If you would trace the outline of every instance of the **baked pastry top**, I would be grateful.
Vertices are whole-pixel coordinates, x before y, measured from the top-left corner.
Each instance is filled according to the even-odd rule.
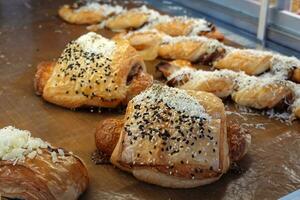
[[[48,143],[38,138],[31,137],[31,135],[29,131],[20,130],[10,126],[0,129],[0,192],[2,196],[11,198],[26,199],[77,199],[87,188],[89,180],[87,170],[83,162],[77,157],[71,153],[61,148],[57,148],[53,147]]]
[[[224,173],[228,170],[229,164],[229,155],[226,126],[226,119],[224,106],[221,100],[214,95],[206,92],[186,91],[159,85],[154,85],[141,94],[132,99],[128,105],[125,117],[124,127],[121,132],[120,138],[111,158],[112,163],[124,170],[132,172],[137,178],[152,183],[168,187],[193,187],[208,183],[219,178]],[[151,178],[144,180],[145,177],[141,177],[138,171],[146,169],[163,175],[179,178],[178,184],[167,181],[152,180]],[[180,180],[199,180],[190,182],[183,186]]]
[[[145,87],[152,84],[152,77],[145,73],[146,69],[142,58],[137,54],[136,50],[129,45],[127,41],[123,40],[109,40],[95,33],[90,32],[69,43],[58,60],[54,65],[48,80],[42,89],[41,95],[48,101],[65,107],[72,108],[88,106],[115,107],[128,99],[127,97],[139,92],[145,88],[139,88],[133,84],[140,84],[135,80],[143,81]],[[40,85],[43,75],[38,72],[36,76],[36,89]],[[139,77],[149,81],[146,82]]]

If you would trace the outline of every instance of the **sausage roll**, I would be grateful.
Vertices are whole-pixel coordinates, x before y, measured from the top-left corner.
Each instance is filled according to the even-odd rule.
[[[90,32],[69,43],[57,62],[51,64],[47,63],[39,66],[35,78],[35,87],[37,91],[45,100],[58,105],[69,108],[85,107],[89,106],[106,107],[115,107],[123,103],[127,103],[128,100],[152,84],[152,76],[146,73],[145,64],[134,48],[130,46],[126,40],[119,40],[111,41],[95,33]]]
[[[78,198],[87,188],[89,180],[87,170],[83,162],[71,153],[59,148],[52,147],[49,143],[45,142],[38,138],[31,137],[30,132],[17,129],[10,126],[0,129],[0,194],[4,197],[16,199],[51,200],[61,199],[74,200]]]
[[[79,2],[75,3],[71,6],[69,5],[65,5],[60,8],[58,12],[59,16],[64,20],[67,22],[74,24],[95,24],[100,22],[110,16],[114,14],[116,14],[120,13],[123,9],[122,7],[118,6],[114,6],[106,4],[100,4],[97,2],[91,2],[86,1],[82,2]]]
[[[228,138],[227,133],[226,118],[224,106],[221,100],[212,94],[203,92],[190,91],[186,91],[159,85],[154,85],[143,93],[133,98],[128,105],[124,120],[112,119],[108,119],[100,123],[96,133],[96,141],[97,147],[101,150],[105,150],[109,155],[112,151],[111,161],[114,165],[133,174],[138,179],[150,183],[165,187],[180,188],[189,188],[211,183],[217,180],[228,170],[232,152],[232,160],[239,160],[246,152],[250,142],[250,136],[244,137],[238,137],[245,142],[241,142],[234,141]],[[231,144],[236,147],[231,150],[239,149],[240,153],[233,153],[228,146]],[[230,135],[235,135],[234,130],[232,130]],[[104,135],[113,135],[108,137]],[[241,148],[237,147],[242,144]]]

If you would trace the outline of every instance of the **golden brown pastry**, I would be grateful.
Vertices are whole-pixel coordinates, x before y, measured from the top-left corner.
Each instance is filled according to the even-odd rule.
[[[228,70],[223,70],[209,71],[197,70],[191,67],[187,66],[186,67],[182,66],[181,67],[168,63],[167,64],[158,66],[158,70],[162,72],[167,79],[167,84],[170,86],[186,90],[204,91],[213,93],[219,97],[226,97],[230,95],[237,104],[254,108],[259,109],[273,108],[278,105],[287,103],[291,100],[295,93],[287,81],[280,81],[271,75],[267,76],[258,77],[246,75],[244,72],[236,72]]]
[[[294,69],[292,76],[292,80],[297,83],[300,83],[300,68],[296,68],[298,69]]]
[[[131,173],[138,179],[150,183],[166,187],[179,188],[189,188],[211,183],[219,179],[223,173],[227,171],[230,163],[229,142],[227,135],[226,118],[224,106],[221,100],[212,94],[204,92],[189,91],[185,91],[158,85],[154,85],[141,94],[132,99],[128,105],[124,120],[112,119],[106,120],[100,123],[96,133],[96,144],[99,149],[108,153],[115,147],[111,156],[111,162],[116,166]],[[236,147],[241,143],[232,141],[235,146],[241,153],[234,154],[234,160],[240,159],[247,149],[248,144],[243,143],[241,148]],[[249,136],[242,139],[247,139],[246,143],[250,143]],[[117,146],[113,145],[118,137]],[[231,130],[232,135],[235,135],[235,130]],[[112,145],[105,145],[107,143]]]
[[[204,64],[209,64],[211,63],[224,54],[225,50],[224,45],[216,40],[208,39],[204,37],[193,36],[189,37],[182,36],[173,38],[169,36],[163,36],[163,42],[159,48],[158,54],[161,58],[173,60],[179,59],[181,60],[185,60],[193,62],[198,62]]]
[[[236,73],[228,70],[216,71],[209,71],[197,70],[189,66],[177,66],[184,63],[176,61],[172,62],[158,65],[158,70],[162,72],[167,79],[167,85],[181,89],[188,90],[203,91],[212,93],[221,98],[231,95],[234,89],[235,85],[235,79],[237,75]]]
[[[248,76],[242,75],[237,79],[236,90],[232,93],[231,97],[237,104],[250,107],[252,108],[259,109],[273,108],[279,104],[289,102],[293,97],[293,92],[290,87],[286,85],[284,81],[273,80],[270,78],[263,78],[259,79],[259,78],[252,76]]]
[[[129,10],[125,10],[119,14],[110,18],[104,22],[101,26],[103,26],[112,30],[113,31],[120,31],[130,29],[137,29],[141,27],[146,23],[155,19],[160,16],[158,12],[151,9],[148,9],[145,5],[138,8],[134,8]]]
[[[16,129],[16,128],[10,126],[0,129],[0,193],[2,197],[17,199],[50,200],[60,199],[73,200],[77,199],[87,188],[89,180],[87,170],[82,161],[71,153],[59,148],[52,147],[49,143],[45,142],[38,138],[31,137],[30,132]]]
[[[218,69],[229,69],[235,71],[244,71],[246,74],[251,75],[257,75],[262,73],[266,71],[270,68],[271,64],[272,54],[255,50],[245,49],[247,50],[241,49],[239,50],[237,49],[230,52],[221,59],[220,59],[215,62],[214,62],[213,66]]]
[[[185,16],[183,16],[171,17],[166,15],[162,15],[156,20],[155,20],[145,27],[142,29],[155,29],[173,37],[182,36],[204,36],[215,39],[222,40],[224,39],[224,35],[217,30],[215,26],[211,23],[206,21],[207,20],[196,18],[189,18]]]
[[[110,16],[114,14],[118,14],[119,13],[123,10],[122,7],[118,6],[114,6],[106,4],[100,4],[96,2],[77,2],[79,3],[75,3],[71,6],[67,5],[62,6],[59,10],[58,13],[61,18],[67,22],[74,24],[95,24],[100,22]]]
[[[159,45],[160,45],[162,40],[161,36],[162,35],[155,31],[146,31],[142,32],[136,31],[138,32],[132,32],[128,34],[124,35],[125,34],[120,34],[114,37],[115,38],[120,38],[128,40],[131,46],[133,46],[141,56],[142,56],[144,60],[153,60],[157,58],[158,54]]]
[[[130,46],[126,40],[121,40],[111,41],[95,33],[90,32],[67,45],[61,56],[55,64],[49,64],[54,67],[51,71],[48,63],[39,67],[35,79],[35,86],[37,93],[42,95],[45,100],[58,105],[69,108],[85,107],[89,106],[106,107],[116,107],[122,103],[126,104],[128,100],[152,84],[152,76],[146,73],[145,64],[134,48]]]

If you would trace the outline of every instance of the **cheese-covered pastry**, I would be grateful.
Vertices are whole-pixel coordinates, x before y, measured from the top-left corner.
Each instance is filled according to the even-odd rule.
[[[183,36],[177,37],[164,36],[162,43],[159,48],[158,54],[161,58],[175,60],[177,59],[186,60],[193,62],[198,62],[204,64],[209,64],[214,61],[222,55],[223,55],[225,51],[224,45],[216,40],[209,39],[205,37],[199,37],[195,36],[191,37],[187,37]]]
[[[282,103],[286,104],[291,100],[295,93],[293,89],[287,81],[281,81],[275,77],[269,74],[261,77],[250,76],[242,72],[236,72],[228,70],[205,71],[196,69],[189,66],[177,66],[173,63],[159,64],[157,69],[162,72],[167,79],[167,85],[187,90],[204,91],[213,93],[219,97],[226,97],[230,95],[237,104],[258,109],[273,108]]]
[[[127,108],[124,120],[106,120],[99,125],[96,135],[96,142],[97,146],[101,151],[103,147],[109,155],[111,149],[115,147],[111,156],[111,162],[116,166],[131,173],[138,179],[150,183],[166,187],[181,188],[189,188],[211,183],[217,180],[228,170],[230,162],[230,151],[227,145],[232,144],[238,149],[236,145],[243,144],[240,154],[236,154],[235,160],[239,159],[246,153],[250,140],[249,136],[243,138],[245,143],[235,142],[227,138],[226,116],[224,106],[221,100],[212,94],[203,92],[190,91],[186,91],[159,85],[155,85],[150,88],[130,101]],[[105,135],[114,135],[110,137],[105,137]],[[111,145],[102,144],[106,142]],[[114,143],[118,140],[117,144]]]
[[[235,79],[237,75],[236,73],[228,70],[216,71],[209,71],[197,70],[190,66],[179,66],[186,63],[186,62],[176,60],[174,63],[174,61],[169,63],[158,64],[157,69],[162,72],[165,78],[167,78],[167,85],[178,88],[186,90],[204,91],[212,93],[221,98],[231,95],[234,89],[235,85]]]
[[[59,148],[52,147],[49,143],[45,142],[38,138],[31,137],[30,132],[16,129],[16,128],[10,126],[0,129],[0,196],[15,199],[52,200],[66,199],[64,200],[76,200],[87,188],[89,180],[87,170],[82,161],[71,153]]]
[[[130,46],[126,40],[109,40],[95,33],[90,32],[69,43],[56,63],[52,64],[53,69],[49,71],[49,64],[40,66],[35,77],[35,87],[38,92],[45,100],[58,105],[69,108],[74,108],[86,106],[109,107],[115,107],[123,103],[127,103],[128,100],[152,84],[152,76],[146,73],[145,64],[134,48]]]
[[[262,73],[269,69],[270,67],[272,56],[270,53],[247,49],[246,50],[242,49],[237,49],[232,51],[214,63],[213,66],[218,69],[229,69],[235,71],[244,71],[246,74],[251,75],[257,75]]]
[[[256,109],[260,109],[273,108],[281,103],[285,103],[292,99],[293,95],[293,92],[289,86],[283,81],[279,81],[275,79],[269,78],[259,78],[252,76],[245,76],[245,74],[240,74],[236,81],[236,86],[235,91],[231,94],[232,98],[237,104],[251,107]]]
[[[101,24],[100,27],[105,27],[110,29],[114,31],[120,31],[130,29],[137,29],[144,25],[146,23],[155,19],[159,17],[160,14],[156,11],[151,9],[148,9],[145,5],[140,7],[131,9],[129,10],[125,10],[119,14],[108,19]]]
[[[73,6],[67,5],[62,6],[59,10],[58,13],[61,18],[67,22],[74,24],[95,24],[100,22],[110,16],[114,14],[118,14],[119,13],[124,9],[120,6],[114,6],[106,4],[101,4],[97,2],[78,2],[71,5]]]
[[[115,38],[120,38],[128,40],[131,46],[133,46],[137,51],[143,58],[145,60],[153,60],[157,58],[158,54],[158,50],[162,40],[162,35],[156,31],[138,31],[134,32],[130,32],[129,34],[119,34],[114,37]]]
[[[150,23],[145,27],[141,28],[144,30],[148,30],[155,29],[159,31],[169,35],[173,37],[182,36],[206,36],[210,38],[219,39],[217,40],[222,40],[224,39],[224,35],[217,30],[215,26],[211,23],[203,19],[197,18],[191,18],[184,16],[179,16],[173,17],[165,15],[162,15]]]

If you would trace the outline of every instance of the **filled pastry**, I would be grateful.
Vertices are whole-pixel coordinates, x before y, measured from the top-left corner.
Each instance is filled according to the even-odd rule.
[[[140,7],[131,9],[129,10],[125,10],[117,15],[113,16],[106,20],[101,24],[99,28],[105,27],[113,31],[118,31],[116,32],[132,29],[137,29],[141,27],[148,22],[157,19],[160,15],[157,11],[150,9],[148,9],[145,5]]]
[[[257,109],[262,109],[273,108],[283,103],[285,104],[290,102],[293,98],[295,92],[287,81],[281,81],[275,78],[278,77],[266,76],[262,77],[250,76],[242,72],[236,72],[228,70],[205,71],[196,69],[189,66],[178,66],[178,64],[171,62],[172,63],[160,64],[156,67],[160,70],[167,79],[167,85],[187,90],[204,91],[213,93],[219,97],[225,97],[230,96],[237,104]]]
[[[158,56],[158,51],[160,46],[162,42],[162,33],[160,33],[156,31],[137,31],[135,32],[131,32],[127,34],[117,34],[114,38],[114,39],[118,39],[120,38],[128,40],[128,41],[132,47],[133,46],[137,51],[143,58],[145,60],[155,60]]]
[[[72,5],[65,5],[60,8],[58,12],[59,16],[64,20],[67,22],[74,24],[94,24],[98,23],[112,15],[120,13],[123,9],[122,7],[118,5],[114,6],[107,4],[101,4],[97,2],[82,1],[80,2],[81,1],[77,2]]]
[[[213,38],[215,39],[222,40],[224,39],[224,35],[217,30],[215,26],[211,23],[206,21],[206,20],[198,18],[191,18],[184,16],[177,16],[173,17],[165,15],[162,15],[155,20],[151,22],[146,26],[141,29],[144,30],[148,30],[155,29],[173,37],[182,36],[205,36],[209,38]]]
[[[0,129],[0,196],[15,199],[52,200],[66,199],[64,200],[75,200],[87,189],[89,181],[87,170],[84,164],[79,158],[63,149],[53,147],[48,143],[38,138],[31,137],[31,135],[29,131],[20,130],[10,126]]]
[[[235,91],[231,95],[233,101],[240,105],[246,106],[257,109],[264,109],[273,108],[280,105],[285,104],[289,104],[293,99],[294,93],[293,95],[293,90],[282,81],[275,80],[269,79],[260,79],[256,77],[250,76],[246,76],[242,75],[237,78],[237,82]]]
[[[262,73],[266,71],[270,68],[272,56],[270,53],[247,49],[237,49],[230,52],[222,58],[215,62],[214,62],[213,66],[218,69],[229,69],[235,71],[244,71],[246,74],[251,75],[257,75]]]
[[[185,60],[193,62],[197,62],[202,64],[209,65],[224,54],[226,50],[224,45],[216,40],[206,38],[206,37],[195,36],[187,37],[186,36],[176,37],[164,36],[162,39],[162,43],[159,48],[158,55],[162,58],[170,60],[177,60],[175,59]]]
[[[69,108],[88,107],[92,106],[101,107],[115,107],[121,104],[126,104],[129,100],[152,84],[152,76],[146,73],[146,69],[143,60],[138,54],[134,48],[130,46],[126,40],[109,40],[95,33],[90,32],[69,43],[56,63],[41,63],[38,67],[35,77],[35,88],[38,94],[42,96],[47,101],[65,107]]]
[[[224,106],[221,99],[212,94],[204,92],[186,91],[159,85],[153,85],[153,86],[130,101],[127,108],[124,120],[112,119],[105,120],[100,123],[96,133],[96,143],[98,148],[108,154],[111,154],[111,163],[123,170],[130,172],[138,179],[150,183],[165,187],[178,188],[191,188],[211,183],[219,179],[223,174],[227,172],[231,161],[236,161],[242,158],[246,153],[250,143],[251,138],[248,134],[240,132],[236,129],[230,129],[230,134],[227,134],[226,118]],[[227,138],[232,137],[236,139]]]

